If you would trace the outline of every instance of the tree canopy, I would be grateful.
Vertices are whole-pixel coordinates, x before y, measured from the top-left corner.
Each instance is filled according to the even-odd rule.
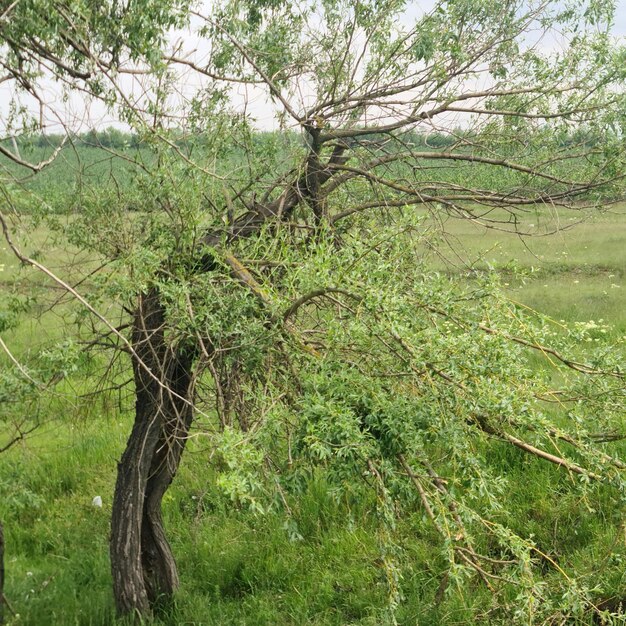
[[[32,218],[44,221],[67,245],[95,257],[69,279],[26,255],[11,234],[10,213],[18,214],[29,171],[43,169],[62,147],[33,162],[1,143],[0,152],[26,169],[2,175],[2,223],[7,241],[19,258],[62,286],[76,311],[72,344],[103,351],[118,372],[132,373],[136,420],[120,465],[113,511],[111,554],[115,597],[119,612],[149,614],[159,598],[173,594],[179,579],[161,519],[161,500],[175,475],[192,429],[207,435],[222,489],[236,502],[260,511],[289,508],[316,467],[322,469],[338,493],[357,498],[373,492],[391,623],[402,596],[402,546],[395,529],[409,518],[420,533],[429,533],[447,564],[441,595],[480,581],[490,589],[504,623],[574,619],[593,608],[592,583],[564,572],[550,589],[538,582],[536,560],[545,556],[531,538],[518,536],[509,526],[501,503],[508,484],[490,460],[496,450],[515,447],[570,474],[571,487],[590,497],[601,487],[622,498],[624,465],[608,441],[623,427],[624,350],[579,350],[590,329],[578,326],[558,331],[551,321],[506,299],[493,272],[477,269],[445,232],[448,219],[463,219],[526,237],[518,216],[529,210],[584,217],[624,198],[626,51],[611,34],[613,6],[610,2],[447,0],[424,12],[418,3],[395,0],[223,1],[202,6],[169,0],[116,2],[25,0],[1,5],[0,30],[2,81],[13,85],[14,105],[6,119],[7,136],[33,133],[44,119],[22,105],[29,99],[65,122],[63,104],[47,102],[42,93],[54,81],[68,94],[98,101],[138,137],[146,152],[128,153],[113,143],[102,147],[134,164],[132,184],[122,188],[113,177],[95,189],[77,187],[67,218],[52,213],[42,197]],[[472,272],[469,282],[430,268],[425,259],[436,252]],[[39,378],[32,365],[15,364],[14,377]]]

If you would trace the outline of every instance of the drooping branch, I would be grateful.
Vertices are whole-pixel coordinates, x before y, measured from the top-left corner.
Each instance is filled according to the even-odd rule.
[[[0,223],[6,240],[10,248],[18,259],[23,263],[37,269],[50,278],[59,285],[81,304],[86,310],[107,327],[111,334],[117,337],[121,343],[137,361],[139,367],[160,386],[166,391],[167,385],[150,369],[136,353],[132,344],[126,336],[121,332],[79,292],[42,263],[23,254],[13,241],[10,232],[7,221],[4,215],[0,211]],[[179,398],[185,402],[190,402],[184,398]]]

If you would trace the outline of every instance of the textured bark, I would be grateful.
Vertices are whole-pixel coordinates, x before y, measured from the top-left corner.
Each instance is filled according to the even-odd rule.
[[[136,389],[135,423],[118,467],[118,473],[113,504],[110,552],[115,602],[119,614],[150,615],[154,602],[160,598],[171,595],[178,585],[178,577],[174,559],[165,535],[161,512],[161,501],[177,470],[192,418],[192,410],[186,399],[190,397],[192,355],[184,352],[173,352],[167,345],[165,334],[165,313],[156,290],[141,297],[135,316],[132,340],[134,351],[133,366]]]
[[[319,225],[322,220],[324,211],[323,207],[323,203],[320,197],[321,185],[324,173],[324,167],[321,162],[319,156],[321,148],[319,128],[307,127],[307,131],[311,142],[309,155],[308,155],[305,168],[305,181],[307,200],[313,211],[316,225]]]
[[[170,389],[175,392],[168,399],[163,416],[161,434],[154,452],[148,482],[146,486],[142,527],[142,562],[148,598],[152,604],[160,598],[171,596],[178,587],[179,581],[175,561],[164,531],[161,508],[162,498],[169,487],[178,469],[193,416],[191,405],[180,398],[191,398],[193,354],[183,352],[176,355],[168,369],[168,378]]]

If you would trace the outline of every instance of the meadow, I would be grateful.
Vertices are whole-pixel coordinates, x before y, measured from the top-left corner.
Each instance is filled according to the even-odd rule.
[[[258,514],[232,505],[220,491],[208,463],[210,445],[200,437],[192,439],[181,470],[166,498],[164,513],[183,580],[176,603],[155,620],[155,624],[311,625],[383,624],[386,593],[369,496],[335,498],[321,473],[315,474],[289,520],[279,513]],[[44,404],[20,409],[38,411],[41,426],[24,440],[0,455],[0,520],[4,521],[6,544],[6,594],[13,612],[7,614],[9,625],[96,625],[115,624],[108,556],[109,521],[116,466],[132,422],[130,398],[119,394],[81,397],[90,364],[84,372],[61,383]],[[601,331],[593,339],[611,349],[623,350],[626,325],[626,204],[617,204],[578,223],[579,215],[532,212],[523,216],[522,226],[535,235],[523,238],[459,220],[447,219],[438,254],[427,256],[433,270],[458,275],[460,281],[472,281],[476,271],[498,273],[507,297],[561,324],[594,323]],[[540,548],[558,562],[558,570],[545,564],[544,583],[572,570],[584,579],[597,580],[597,597],[607,598],[622,593],[626,585],[626,544],[621,503],[609,490],[598,490],[595,508],[567,489],[571,476],[509,447],[495,446],[490,461],[494,469],[511,480],[503,519],[524,536],[533,536]],[[441,604],[433,602],[440,584],[441,564],[432,552],[433,535],[415,532],[414,519],[401,521],[404,599],[397,614],[398,624],[443,625],[477,623],[506,624],[506,617],[489,605],[489,591],[476,585],[471,594],[451,596]],[[2,336],[17,357],[26,356],[33,345],[62,335],[61,313],[41,305],[34,316]],[[15,276],[20,277],[17,289],[49,302],[61,294],[34,270],[22,269],[4,241],[0,245],[0,288],[7,294]],[[63,171],[76,168],[70,152],[32,182],[32,190],[59,209],[66,206],[79,179],[69,180]],[[88,258],[71,256],[42,225],[29,232],[25,250],[70,277],[72,264],[92,262]],[[80,147],[83,181],[109,179],[124,187],[132,181],[123,164]],[[102,496],[103,508],[91,506],[94,496]],[[471,259],[472,271],[458,258]],[[547,236],[556,224],[563,230]],[[9,359],[0,352],[0,367]]]

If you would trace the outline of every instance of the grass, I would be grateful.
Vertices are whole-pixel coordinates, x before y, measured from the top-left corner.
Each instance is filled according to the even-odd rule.
[[[626,335],[626,235],[626,206],[621,204],[579,223],[579,216],[546,216],[542,222],[540,215],[532,214],[522,218],[520,230],[537,231],[536,235],[521,237],[486,228],[467,221],[453,220],[446,222],[447,235],[442,249],[446,259],[435,258],[430,262],[438,269],[450,271],[450,262],[458,267],[452,271],[464,272],[451,252],[461,250],[466,257],[475,260],[475,266],[494,269],[501,274],[504,286],[510,298],[557,320],[574,321],[602,320],[612,326],[611,336],[615,338]],[[550,232],[557,223],[572,227],[550,236],[543,235],[543,231]]]
[[[183,577],[181,594],[165,623],[230,624],[343,624],[371,617],[376,624],[376,607],[384,604],[384,586],[374,564],[378,554],[376,544],[368,530],[367,511],[358,512],[364,519],[350,527],[342,523],[346,510],[328,499],[326,491],[313,483],[296,513],[303,521],[304,541],[288,541],[282,516],[257,516],[233,509],[216,490],[193,451],[165,504],[166,518]],[[80,428],[57,424],[54,431],[42,430],[25,448],[7,453],[0,468],[0,483],[3,495],[0,510],[7,533],[7,595],[21,616],[12,620],[14,624],[109,624],[114,622],[107,554],[108,527],[115,461],[122,450],[127,424],[101,418]],[[90,506],[94,495],[103,496],[103,510]]]
[[[371,499],[335,502],[321,474],[311,481],[292,514],[300,539],[278,514],[257,515],[234,507],[216,486],[205,449],[192,440],[180,472],[164,501],[164,513],[181,574],[181,589],[175,603],[154,620],[154,624],[237,625],[375,625],[389,623],[385,611],[387,592]],[[11,624],[42,626],[49,624],[102,626],[115,624],[108,559],[109,518],[116,467],[132,422],[127,401],[121,412],[108,402],[77,402],[78,389],[66,382],[41,410],[44,424],[27,441],[0,455],[0,518],[5,523],[7,596],[18,616],[8,617]],[[501,273],[509,297],[559,321],[603,320],[612,327],[602,340],[608,345],[626,334],[626,207],[621,206],[552,237],[517,238],[465,222],[449,221],[446,228],[451,245]],[[539,548],[563,569],[598,583],[597,596],[611,595],[626,587],[626,549],[621,502],[607,490],[599,490],[593,500],[581,502],[569,475],[503,444],[490,447],[487,453],[493,471],[507,480],[507,506],[498,519],[524,536],[533,536]],[[433,602],[441,581],[443,566],[431,532],[425,531],[421,513],[400,521],[403,601],[398,612],[398,624],[442,625],[483,623],[504,624],[516,601],[513,595],[506,606],[492,606],[488,591],[476,586],[467,594],[452,594],[438,607]],[[3,336],[17,355],[25,356],[30,346],[62,336],[63,322],[42,306],[58,293],[50,282],[32,271],[21,269],[4,243],[0,245],[0,287],[6,289],[20,270],[19,293],[37,296],[39,315]],[[26,254],[38,252],[47,264],[61,267],[68,258],[41,226],[23,239]],[[555,217],[531,214],[524,224],[540,233],[549,229]],[[544,560],[544,582],[558,584],[561,573]],[[465,272],[432,258],[433,267],[445,271]],[[103,498],[103,509],[90,505],[96,494]]]
[[[258,516],[232,507],[216,488],[199,449],[192,447],[165,504],[166,521],[180,568],[182,586],[175,605],[155,620],[153,624],[240,625],[374,625],[387,623],[384,613],[386,588],[371,512],[373,502],[335,503],[321,477],[312,482],[293,513],[303,538],[292,542],[281,515]],[[71,419],[39,432],[28,445],[4,455],[0,469],[0,516],[5,522],[7,549],[7,595],[18,614],[10,623],[27,625],[66,624],[102,626],[115,623],[110,587],[107,540],[115,461],[122,449],[129,424],[102,416],[76,427]],[[570,479],[556,468],[535,461],[520,452],[505,446],[492,449],[491,463],[510,479],[509,510],[499,521],[506,522],[526,537],[532,535],[542,551],[554,558],[565,571],[575,570],[581,577],[599,578],[605,592],[623,587],[626,547],[620,534],[621,505],[605,495],[598,498],[602,514],[584,508],[568,487]],[[491,616],[487,623],[507,623],[489,603],[488,592],[477,587],[473,594],[434,607],[432,601],[440,583],[442,566],[433,547],[434,537],[424,534],[420,518],[403,520],[404,600],[398,615],[399,624],[471,624],[478,611],[488,611]],[[101,510],[90,505],[94,495],[101,495],[104,505]],[[546,566],[546,580],[560,576]]]

